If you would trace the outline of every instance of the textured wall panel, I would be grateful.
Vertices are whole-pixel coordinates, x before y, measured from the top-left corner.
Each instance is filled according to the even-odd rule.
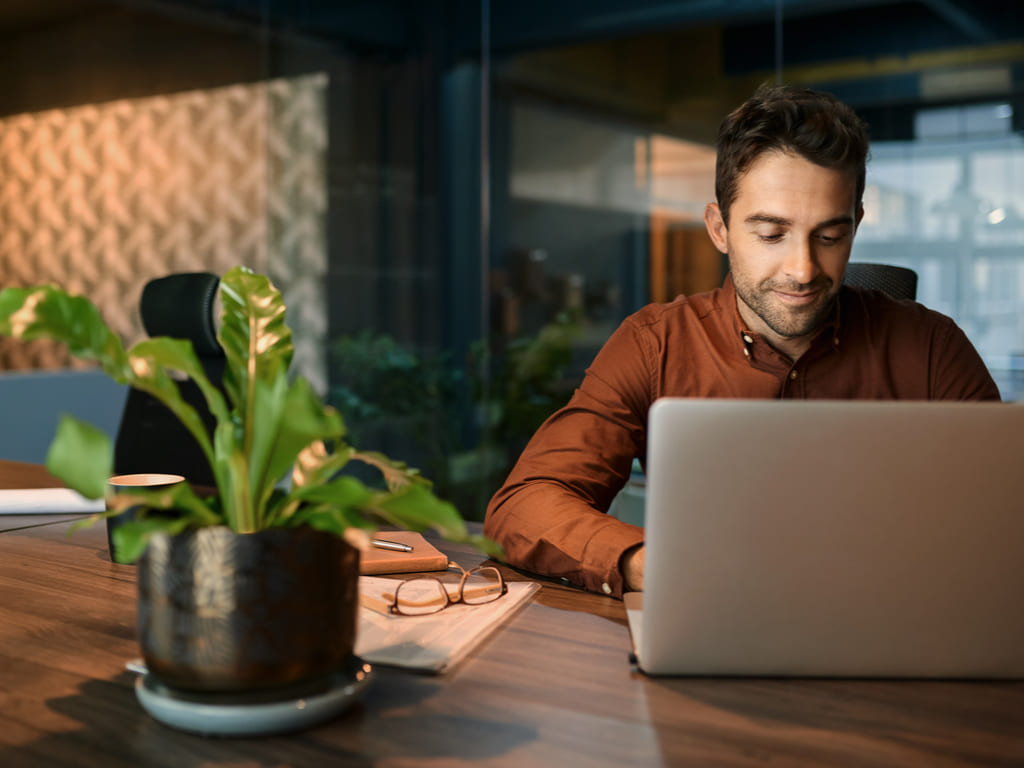
[[[137,309],[143,285],[150,279],[173,272],[210,270],[219,274],[240,263],[269,273],[284,293],[296,339],[296,363],[320,392],[326,388],[325,342],[326,208],[326,76],[312,76],[76,107],[0,118],[0,286],[52,282],[93,299],[113,328],[130,344],[144,336]],[[48,344],[22,344],[0,338],[0,369],[55,368],[72,364],[65,351]]]

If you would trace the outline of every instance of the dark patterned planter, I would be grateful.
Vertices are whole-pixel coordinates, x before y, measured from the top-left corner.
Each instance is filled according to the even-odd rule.
[[[210,527],[173,536],[155,534],[138,566],[138,638],[149,672],[166,686],[185,691],[245,692],[267,690],[314,682],[329,676],[351,657],[354,644],[358,603],[359,552],[337,536],[307,528],[277,529],[239,535],[225,527]]]

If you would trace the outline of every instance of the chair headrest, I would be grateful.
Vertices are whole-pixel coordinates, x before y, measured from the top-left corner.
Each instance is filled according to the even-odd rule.
[[[905,267],[885,264],[862,262],[850,262],[847,266],[843,282],[847,284],[881,291],[895,298],[903,298],[916,299],[918,276],[915,270]]]
[[[205,272],[177,273],[151,280],[144,286],[140,303],[140,313],[145,330],[149,336],[167,336],[192,340],[196,354],[201,357],[223,357],[223,352],[216,338],[213,310],[220,278],[216,274]]]

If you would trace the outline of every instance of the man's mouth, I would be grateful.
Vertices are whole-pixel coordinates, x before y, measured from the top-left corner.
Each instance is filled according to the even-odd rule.
[[[795,292],[793,291],[774,290],[775,295],[783,302],[795,306],[801,306],[812,303],[817,300],[821,293],[821,289]]]

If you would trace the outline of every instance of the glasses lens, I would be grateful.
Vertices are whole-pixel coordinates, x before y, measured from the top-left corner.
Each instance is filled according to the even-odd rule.
[[[465,580],[462,594],[464,602],[468,604],[480,604],[490,602],[502,596],[503,592],[503,582],[499,571],[491,566],[486,568],[475,569],[469,572]]]
[[[445,608],[448,603],[448,598],[444,586],[434,578],[409,579],[401,583],[396,592],[396,603],[399,612],[406,615],[419,615],[437,612]]]

